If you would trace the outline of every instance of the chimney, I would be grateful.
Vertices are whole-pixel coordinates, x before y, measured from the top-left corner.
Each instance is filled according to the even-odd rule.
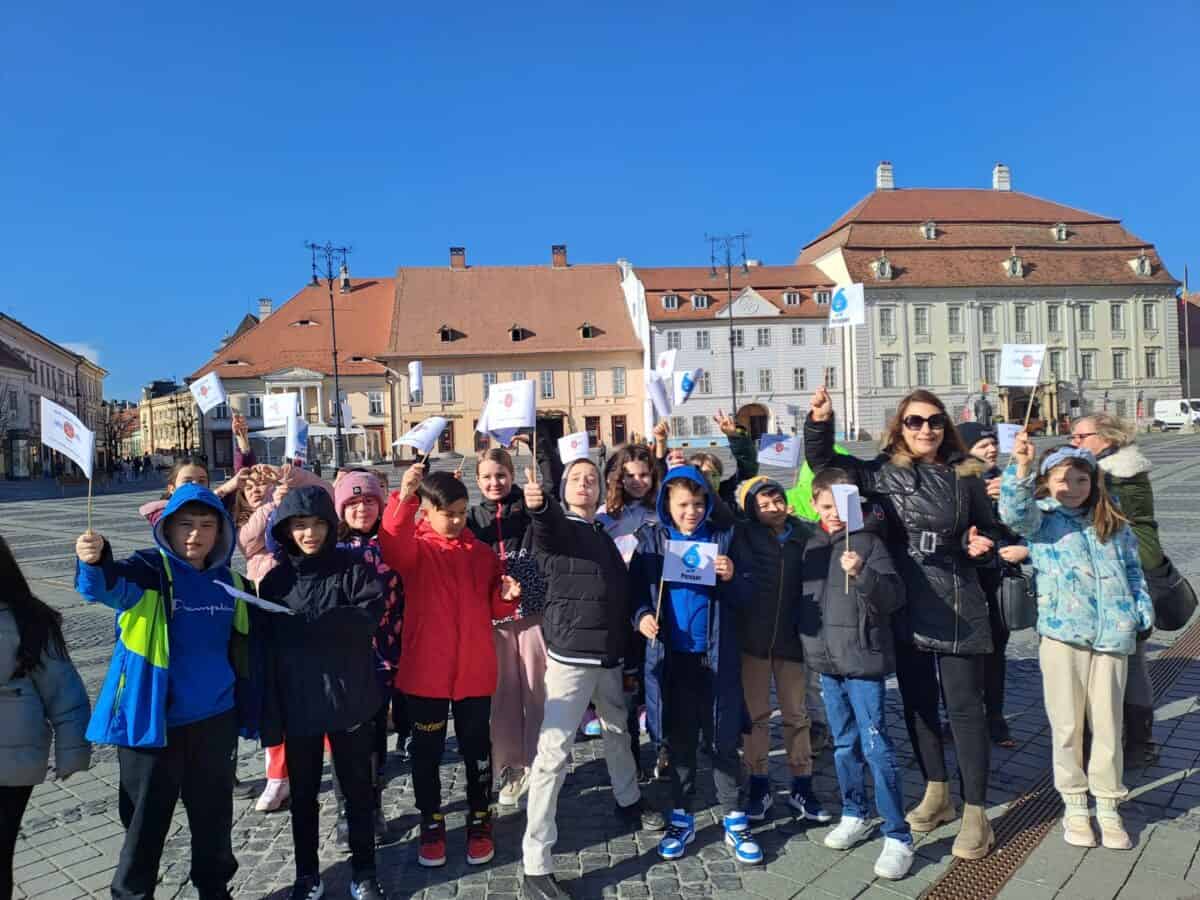
[[[351,285],[350,276],[347,264],[343,262],[339,271],[340,293],[349,293],[351,289]]]
[[[272,311],[272,299],[265,297],[258,299],[258,317],[261,322],[271,315]]]
[[[568,268],[567,257],[567,248],[565,244],[556,244],[552,246],[552,268]]]
[[[997,162],[993,169],[992,176],[992,189],[996,191],[1012,191],[1011,174],[1010,170],[1007,165]]]
[[[449,250],[450,258],[450,266],[451,270],[466,270],[465,247],[455,247],[451,246]]]
[[[886,190],[890,191],[895,189],[893,166],[890,161],[881,161],[877,167],[876,174],[876,190]]]

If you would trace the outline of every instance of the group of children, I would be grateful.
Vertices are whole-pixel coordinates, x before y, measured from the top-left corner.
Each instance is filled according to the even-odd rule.
[[[467,777],[466,861],[475,866],[491,860],[493,769],[500,773],[500,803],[513,806],[528,793],[523,855],[527,897],[569,897],[553,876],[556,805],[580,722],[591,706],[602,731],[617,817],[632,826],[663,833],[657,850],[665,860],[682,858],[696,835],[697,750],[708,750],[726,845],[736,860],[750,866],[764,860],[750,827],[765,818],[774,798],[767,771],[771,680],[780,703],[790,781],[787,800],[799,819],[832,821],[813,790],[807,700],[809,680],[819,678],[841,792],[841,820],[823,840],[830,849],[848,850],[872,833],[864,776],[870,768],[885,841],[874,871],[883,878],[903,878],[912,863],[913,843],[885,715],[885,679],[896,669],[891,620],[906,598],[875,508],[864,507],[865,528],[848,535],[833,496],[848,475],[826,468],[811,483],[815,523],[793,517],[783,486],[743,468],[724,483],[716,457],[662,460],[643,445],[618,449],[605,473],[586,457],[566,465],[559,485],[544,484],[529,469],[520,489],[507,451],[486,450],[477,469],[483,501],[474,508],[459,477],[412,464],[389,500],[374,473],[343,473],[332,487],[299,469],[247,466],[214,493],[199,462],[176,467],[163,505],[142,511],[154,524],[155,546],[117,562],[105,537],[88,531],[77,539],[79,593],[116,609],[117,647],[88,729],[88,739],[118,746],[121,820],[128,832],[112,887],[114,897],[151,897],[174,806],[182,798],[192,829],[192,878],[202,898],[225,898],[236,867],[230,836],[237,735],[256,737],[273,750],[264,809],[290,801],[296,864],[295,900],[316,900],[324,894],[318,863],[318,796],[325,750],[332,756],[341,841],[350,849],[354,900],[384,897],[375,867],[375,849],[394,840],[380,806],[388,711],[398,693],[411,736],[411,777],[421,821],[418,862],[442,866],[448,854],[439,769],[451,714]],[[1154,622],[1130,538],[1084,451],[1059,449],[1034,470],[1031,445],[1022,438],[998,498],[1001,516],[1030,543],[1040,578],[1042,657],[1057,784],[1068,804],[1068,839],[1084,842],[1088,788],[1098,797],[1105,846],[1118,845],[1122,663],[1135,636]],[[713,585],[667,581],[663,566],[673,540],[717,544]],[[655,770],[670,779],[671,805],[665,817],[641,798],[638,710],[644,704]],[[1084,708],[1093,730],[1090,770],[1082,774]],[[229,568],[235,542],[248,559],[248,579]],[[1067,544],[1075,574],[1061,573]],[[731,443],[746,436],[725,420]]]

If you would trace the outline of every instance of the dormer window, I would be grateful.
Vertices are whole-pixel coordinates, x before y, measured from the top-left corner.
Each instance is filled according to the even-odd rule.
[[[831,291],[827,290],[816,290],[814,293],[814,299],[817,305],[824,306],[830,305],[831,297]]]
[[[223,365],[236,366],[248,366],[250,362],[243,360],[237,358],[224,361]]]
[[[801,304],[802,300],[802,296],[800,292],[796,291],[785,291],[783,296],[785,305],[788,306],[797,306]]]
[[[595,339],[599,334],[599,329],[587,322],[585,322],[580,328],[581,337],[585,340]]]
[[[302,319],[291,323],[291,327],[314,327],[319,324],[316,320],[306,319]]]
[[[663,294],[662,302],[664,310],[674,310],[678,309],[679,303],[679,295],[672,293]]]
[[[438,330],[440,342],[447,343],[454,341],[454,331],[450,326],[443,324]]]
[[[1065,223],[1058,223],[1053,228],[1054,239],[1059,242],[1064,242],[1068,240],[1069,232]]]
[[[1153,268],[1151,260],[1144,248],[1135,259],[1130,262],[1136,275],[1140,277],[1150,277],[1153,273]]]
[[[881,250],[879,257],[871,263],[871,268],[876,280],[890,280],[893,276],[892,265],[885,252]]]
[[[1024,272],[1024,266],[1022,258],[1018,256],[1014,246],[1010,252],[1010,257],[1003,263],[1006,276],[1010,278],[1023,278]]]
[[[510,338],[512,342],[518,342],[527,338],[530,333],[523,327],[514,323],[509,330]]]
[[[935,240],[937,236],[937,227],[935,221],[926,221],[921,227],[922,236],[927,240]]]
[[[710,299],[708,295],[699,293],[691,295],[691,301],[694,309],[706,309],[709,307]]]

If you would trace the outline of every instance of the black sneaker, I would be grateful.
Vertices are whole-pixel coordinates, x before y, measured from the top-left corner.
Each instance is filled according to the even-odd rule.
[[[297,879],[290,894],[290,900],[317,900],[324,896],[324,886],[319,876],[303,876]]]
[[[374,874],[364,877],[362,881],[351,881],[349,894],[352,900],[386,900],[386,896]]]
[[[656,810],[646,806],[644,800],[640,799],[633,804],[623,807],[618,804],[615,811],[618,817],[630,826],[637,827],[650,832],[660,832],[666,829],[666,821],[662,814]]]
[[[572,894],[565,888],[557,883],[555,876],[551,874],[545,875],[524,875],[523,880],[523,895],[526,900],[570,900]]]

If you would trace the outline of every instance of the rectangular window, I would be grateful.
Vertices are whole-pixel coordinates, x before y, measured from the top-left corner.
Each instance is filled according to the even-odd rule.
[[[735,370],[734,375],[735,390],[739,393],[744,394],[746,393],[746,389],[745,374],[743,370]]]
[[[836,344],[836,329],[828,327],[821,327],[821,343],[825,346],[831,346]]]
[[[582,393],[585,398],[594,398],[596,395],[596,376],[595,369],[589,368],[582,369]]]
[[[446,404],[456,402],[455,395],[455,380],[453,374],[443,374],[439,376],[440,396],[441,403]]]
[[[1061,331],[1061,307],[1057,304],[1053,304],[1046,307],[1047,317],[1048,331],[1057,333]]]
[[[994,385],[998,377],[999,353],[996,351],[985,351],[983,354],[983,380],[990,385]]]
[[[1113,332],[1125,331],[1124,312],[1124,304],[1115,303],[1110,306],[1110,327]]]
[[[590,445],[595,446],[600,443],[600,437],[601,417],[597,416],[587,416],[585,419],[585,430],[587,434]]]
[[[491,386],[497,383],[498,379],[498,373],[494,372],[482,372],[483,393],[483,397],[486,402],[489,395]]]
[[[1094,380],[1096,376],[1096,357],[1094,351],[1086,351],[1081,353],[1080,360],[1081,363],[1080,372],[1081,377],[1085,380]]]
[[[824,386],[828,389],[837,389],[837,367],[826,367],[824,371]]]
[[[802,327],[796,326],[791,328],[791,346],[805,346],[805,329]]]
[[[248,399],[248,417],[257,419],[262,417],[262,407],[263,401],[261,396],[255,395],[251,395]]]
[[[888,357],[881,360],[881,386],[887,388],[894,388],[896,384],[897,359],[893,357]]]
[[[368,394],[368,401],[369,407],[368,411],[370,416],[383,416],[383,393],[379,391],[370,391]]]
[[[214,408],[212,412],[212,417],[215,419],[221,420],[230,418],[229,407],[227,402],[223,402]]]
[[[526,380],[526,372],[523,370],[517,370],[512,372],[512,381],[521,381]]]
[[[1048,356],[1049,372],[1057,378],[1063,377],[1065,373],[1063,365],[1063,350],[1050,350]]]
[[[831,300],[831,291],[827,290],[818,290],[814,292],[815,302],[819,305],[828,305]]]
[[[962,308],[957,306],[952,306],[947,308],[947,317],[948,333],[951,335],[963,335],[962,312]]]
[[[758,347],[769,347],[771,343],[770,327],[759,327],[756,331],[756,343]]]
[[[1115,401],[1115,413],[1118,418],[1124,419],[1127,415],[1127,401],[1123,399],[1119,399]]]
[[[542,399],[552,399],[554,396],[554,374],[553,370],[542,370],[540,374],[540,395]]]
[[[1145,351],[1145,376],[1149,378],[1155,378],[1159,377],[1159,351],[1156,349],[1149,349]]]
[[[950,357],[950,383],[954,386],[962,386],[966,384],[965,373],[965,357],[961,355],[954,355]]]
[[[710,332],[707,330],[699,330],[695,332],[695,349],[700,350],[706,350],[710,349]]]
[[[665,294],[662,299],[663,308],[666,310],[674,310],[678,308],[679,300],[678,295],[672,294]]]
[[[692,433],[696,436],[705,436],[709,434],[709,426],[710,420],[706,415],[692,416]]]
[[[1127,355],[1126,351],[1120,350],[1113,352],[1113,379],[1122,380],[1128,378],[1128,374]]]
[[[626,371],[625,367],[614,367],[612,371],[613,391],[614,396],[618,397],[622,397],[626,395]]]
[[[1094,312],[1091,304],[1082,304],[1078,307],[1079,311],[1079,327],[1081,331],[1088,332],[1094,332]]]
[[[800,292],[789,291],[784,293],[784,301],[786,306],[796,306],[800,305],[802,298]]]
[[[984,334],[997,334],[995,306],[981,306],[982,328]]]
[[[879,315],[879,329],[881,337],[895,337],[895,312],[893,308],[883,307],[878,309]]]
[[[1014,307],[1015,329],[1018,333],[1027,333],[1029,330],[1029,307],[1025,305],[1018,305]]]
[[[739,328],[734,328],[731,333],[731,342],[733,347],[738,348],[744,347],[744,336],[743,329]]]
[[[758,374],[759,392],[772,392],[772,371],[769,369],[760,369]]]
[[[926,307],[916,307],[914,310],[914,333],[918,336],[929,336],[929,309]]]
[[[688,422],[687,418],[682,416],[672,416],[670,422],[671,433],[676,437],[684,437],[688,436],[687,426]]]
[[[1151,303],[1143,304],[1143,329],[1146,331],[1158,331],[1158,308],[1156,304]]]
[[[807,389],[806,385],[807,381],[805,368],[793,368],[792,372],[793,388],[794,391],[803,391]]]
[[[703,394],[711,394],[711,381],[709,372],[706,370],[701,373],[700,380],[697,389],[698,393]]]
[[[931,383],[931,357],[922,355],[917,357],[916,362],[916,385],[923,387],[928,387]]]
[[[666,331],[667,349],[669,350],[673,349],[677,350],[681,348],[681,331]]]

